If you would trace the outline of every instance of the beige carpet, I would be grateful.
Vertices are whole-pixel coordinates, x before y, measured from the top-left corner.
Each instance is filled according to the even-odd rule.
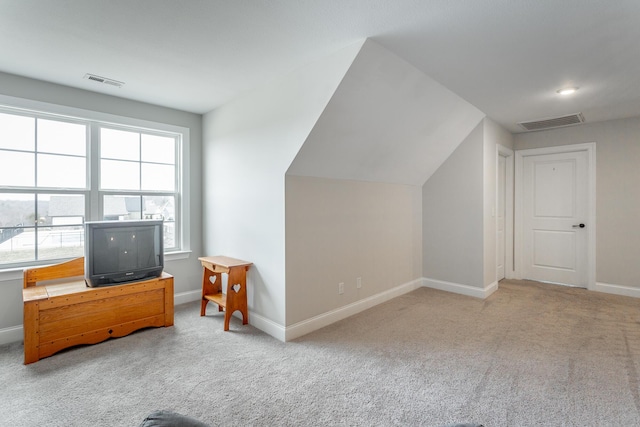
[[[484,300],[423,288],[289,343],[281,343],[234,318],[230,332],[222,332],[222,316],[216,313],[200,319],[197,302],[177,307],[175,327],[147,330],[105,343],[68,350],[29,366],[22,366],[22,345],[0,346],[0,426],[136,426],[153,409],[167,409],[195,417],[214,426],[316,426],[335,425],[362,426],[438,426],[452,423],[475,422],[490,426],[640,426],[640,300],[545,284],[503,281],[495,294]]]

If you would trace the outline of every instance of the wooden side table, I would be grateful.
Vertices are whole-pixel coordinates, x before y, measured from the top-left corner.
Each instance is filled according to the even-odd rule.
[[[224,256],[211,256],[198,258],[203,267],[202,299],[201,304],[201,316],[205,316],[206,312],[206,307],[209,301],[213,302],[218,305],[218,311],[225,311],[224,320],[224,331],[229,331],[229,323],[231,316],[236,310],[240,311],[243,317],[243,325],[248,324],[248,317],[246,283],[246,274],[252,263]],[[222,273],[228,274],[227,290],[226,294],[222,292]]]

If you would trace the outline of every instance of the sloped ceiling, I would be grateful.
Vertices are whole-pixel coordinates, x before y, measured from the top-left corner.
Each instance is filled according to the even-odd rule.
[[[294,175],[416,185],[422,185],[486,115],[482,112],[399,57],[371,40],[367,40],[289,168],[288,173]]]
[[[640,0],[457,0],[271,0],[223,0],[189,1],[165,0],[0,0],[0,71],[202,114],[224,105],[249,90],[257,88],[367,37],[386,47],[474,105],[511,132],[524,131],[515,123],[583,112],[587,123],[640,115]],[[82,78],[87,72],[125,82],[121,89]],[[573,97],[559,97],[555,90],[568,86],[581,87]]]

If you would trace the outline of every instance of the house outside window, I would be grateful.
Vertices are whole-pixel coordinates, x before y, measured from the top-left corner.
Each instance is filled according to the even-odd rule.
[[[82,256],[84,252],[84,222],[94,220],[164,219],[165,252],[183,251],[181,213],[182,163],[183,135],[177,132],[71,117],[59,116],[41,112],[0,108],[0,269],[52,262]]]

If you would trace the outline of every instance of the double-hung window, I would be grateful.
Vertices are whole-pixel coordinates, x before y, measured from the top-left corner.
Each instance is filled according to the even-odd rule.
[[[164,252],[182,251],[181,226],[180,218],[182,195],[181,165],[183,135],[178,132],[29,111],[0,108],[0,269],[42,263],[82,256],[84,252],[84,222],[94,220],[164,219]]]
[[[102,219],[107,220],[140,219],[164,219],[164,246],[166,251],[176,249],[176,207],[179,200],[176,160],[179,156],[178,149],[178,140],[176,136],[150,133],[146,131],[124,130],[101,126],[99,130],[99,182]]]

